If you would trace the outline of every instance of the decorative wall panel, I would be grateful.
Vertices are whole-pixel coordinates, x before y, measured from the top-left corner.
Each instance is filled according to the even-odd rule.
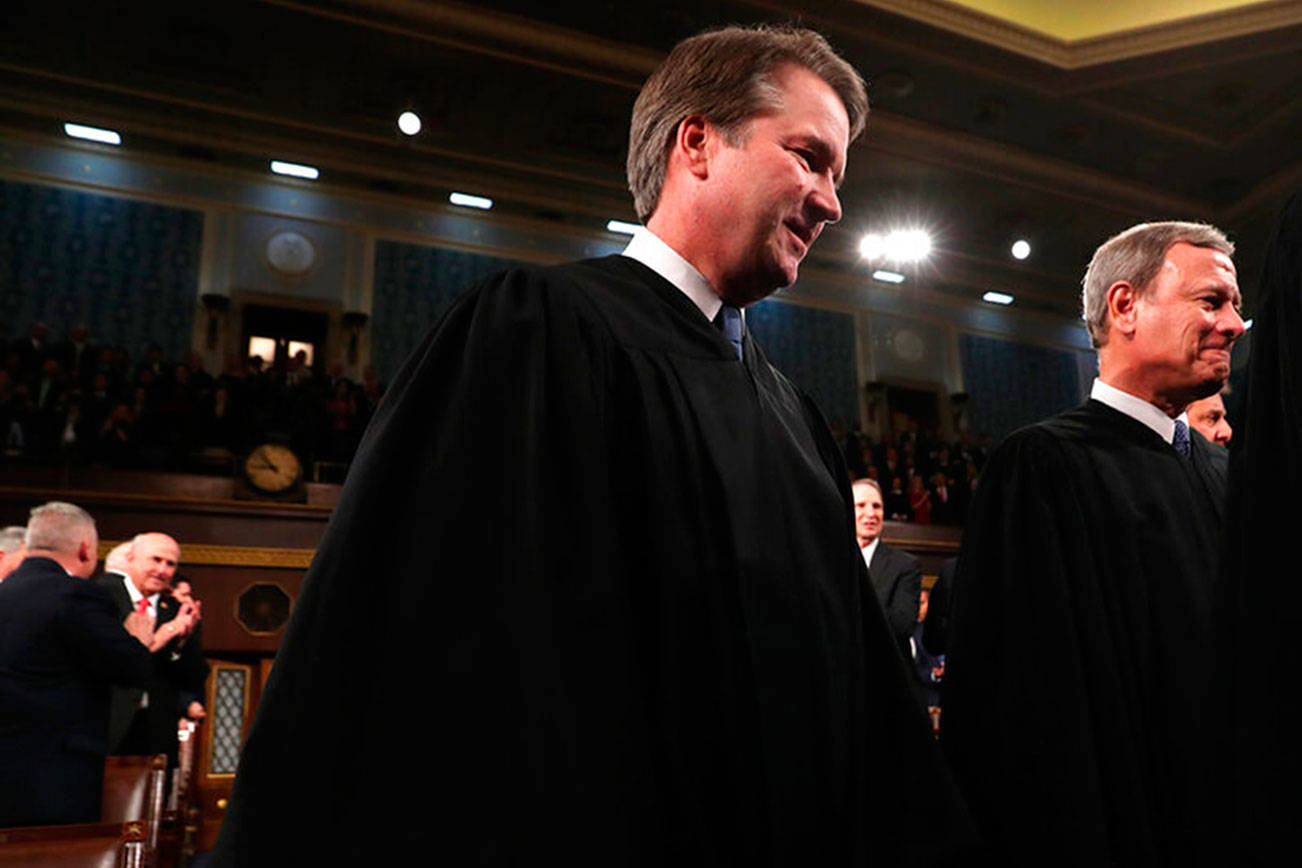
[[[1081,401],[1081,382],[1076,350],[1060,350],[1022,344],[977,335],[965,334],[960,336],[960,352],[966,389],[970,397],[970,421],[974,433],[997,440],[1011,431],[1069,408]]]
[[[829,420],[838,419],[850,424],[858,421],[857,376],[854,319],[853,315],[768,299],[750,307],[746,312],[747,327],[772,364],[812,397]]]
[[[458,250],[389,241],[380,241],[376,243],[371,333],[371,359],[382,380],[389,381],[429,328],[441,318],[455,298],[485,277],[518,264],[512,260]]]
[[[19,338],[38,319],[49,325],[51,341],[62,341],[71,327],[80,323],[89,326],[93,343],[122,345],[134,361],[142,358],[150,340],[162,346],[166,358],[181,359],[189,348],[192,319],[196,304],[203,219],[202,212],[49,186],[0,180],[0,337]]]

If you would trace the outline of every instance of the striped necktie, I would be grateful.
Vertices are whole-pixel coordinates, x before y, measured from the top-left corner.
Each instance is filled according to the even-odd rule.
[[[720,326],[724,335],[735,348],[739,359],[743,359],[742,346],[742,322],[740,309],[725,303],[721,308],[716,321]]]

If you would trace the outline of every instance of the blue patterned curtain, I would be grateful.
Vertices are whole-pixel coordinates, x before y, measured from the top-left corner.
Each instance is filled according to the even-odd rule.
[[[161,345],[167,358],[180,359],[190,347],[190,329],[196,301],[203,222],[202,212],[47,186],[0,180],[0,309],[8,339],[23,336],[33,321],[45,321],[53,341],[62,340],[73,325],[86,324],[95,343],[120,345],[136,360],[151,340]]]
[[[376,246],[371,329],[371,360],[382,380],[389,381],[429,328],[440,319],[457,296],[487,276],[517,265],[516,261],[470,252],[381,240]]]
[[[970,421],[974,433],[997,440],[1013,430],[1055,414],[1079,403],[1082,397],[1077,359],[1075,352],[1022,344],[964,333],[960,338],[960,353],[966,391],[969,395]]]
[[[828,419],[839,419],[849,424],[859,420],[854,320],[853,315],[802,306],[770,299],[757,303],[746,310],[746,325],[770,362],[813,398]]]

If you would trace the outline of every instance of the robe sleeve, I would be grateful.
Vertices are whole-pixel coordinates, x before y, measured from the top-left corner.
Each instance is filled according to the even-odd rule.
[[[411,840],[439,840],[439,856],[457,864],[512,864],[553,852],[584,858],[631,837],[624,828],[654,796],[654,783],[628,752],[642,742],[629,647],[632,630],[622,589],[602,404],[609,341],[598,314],[573,285],[538,268],[510,271],[463,295],[397,374],[361,444],[327,533],[313,560],[247,741],[217,851],[219,864],[332,861],[349,848],[320,830],[345,828],[356,847],[366,842],[367,861],[410,856]],[[412,784],[429,799],[410,796]]]
[[[942,687],[942,742],[981,831],[999,859],[1013,864],[1108,865],[1108,802],[1116,803],[1110,764],[1126,761],[1123,740],[1112,736],[1129,725],[1112,668],[1115,662],[1094,654],[1110,626],[1092,615],[1097,568],[1091,546],[1105,545],[1107,528],[1088,527],[1081,510],[1079,478],[1087,469],[1072,466],[1058,441],[1033,427],[1012,435],[993,455],[985,471],[965,533],[954,586],[946,674]]]

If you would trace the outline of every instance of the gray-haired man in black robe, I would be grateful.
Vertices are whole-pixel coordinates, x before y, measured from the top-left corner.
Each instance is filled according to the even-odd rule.
[[[354,850],[374,862],[422,855],[452,864],[507,865],[561,861],[570,865],[910,865],[961,837],[964,824],[855,546],[847,477],[835,442],[813,404],[768,363],[746,329],[739,310],[795,280],[799,264],[825,225],[842,216],[836,190],[868,107],[860,77],[812,31],[732,28],[682,42],[647,83],[634,109],[629,156],[630,185],[645,228],[622,255],[557,267],[515,269],[464,294],[396,376],[362,444],[328,533],[305,583],[247,743],[216,854],[219,865],[330,862]]]
[[[1231,245],[1219,231],[1203,224],[1163,223],[1135,226],[1099,247],[1084,278],[1084,314],[1099,357],[1099,375],[1086,404],[1007,437],[987,464],[965,533],[955,584],[943,702],[942,740],[973,811],[1000,864],[1185,866],[1214,861],[1209,813],[1216,732],[1210,700],[1213,596],[1224,507],[1226,453],[1187,427],[1185,405],[1220,389],[1230,372],[1230,349],[1244,329]]]

